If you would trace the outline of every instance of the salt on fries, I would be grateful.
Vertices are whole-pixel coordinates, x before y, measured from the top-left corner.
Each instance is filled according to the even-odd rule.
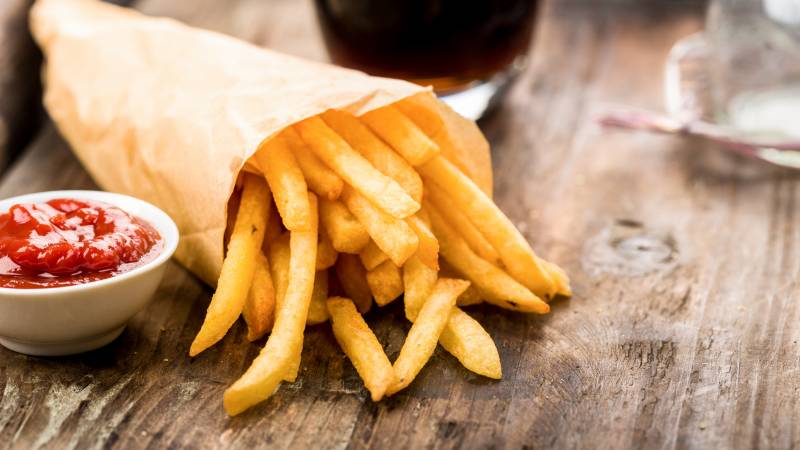
[[[229,415],[236,415],[271,396],[282,382],[292,382],[298,377],[305,327],[330,322],[337,342],[358,373],[375,402],[410,385],[439,344],[469,370],[485,377],[500,379],[502,372],[498,351],[487,331],[460,307],[484,302],[519,312],[546,313],[553,295],[571,295],[568,277],[560,267],[537,256],[520,233],[485,193],[444,154],[438,145],[448,145],[439,134],[442,124],[438,116],[408,100],[357,116],[341,111],[330,111],[294,124],[266,142],[256,154],[254,166],[264,175],[243,174],[239,204],[229,221],[227,249],[218,284],[203,324],[189,351],[193,357],[222,339],[240,314],[245,318],[250,342],[268,335],[265,346],[242,377],[226,390],[223,403]],[[375,304],[380,307],[402,297],[406,317],[412,324],[397,360],[392,363],[362,316]]]

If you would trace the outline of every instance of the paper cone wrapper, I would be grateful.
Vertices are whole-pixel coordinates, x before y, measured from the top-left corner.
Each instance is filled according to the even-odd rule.
[[[216,33],[193,28],[169,19],[147,17],[132,10],[89,0],[38,0],[31,13],[31,30],[47,58],[43,76],[46,89],[44,101],[47,111],[86,169],[102,188],[142,198],[162,208],[176,221],[182,236],[175,258],[209,284],[214,285],[221,270],[228,203],[241,170],[260,171],[249,160],[260,147],[283,128],[333,108],[357,115],[399,101],[417,102],[442,123],[435,137],[445,155],[490,193],[491,173],[488,145],[474,123],[462,118],[435,99],[430,90],[403,81],[369,76],[363,73],[283,55]]]

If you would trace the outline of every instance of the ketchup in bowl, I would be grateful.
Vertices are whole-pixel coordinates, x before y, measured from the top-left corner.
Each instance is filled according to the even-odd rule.
[[[154,259],[163,249],[163,240],[153,226],[113,205],[97,201],[60,198],[41,203],[14,204],[7,213],[0,214],[0,287],[22,289],[60,287],[86,283],[107,278],[132,270]]]

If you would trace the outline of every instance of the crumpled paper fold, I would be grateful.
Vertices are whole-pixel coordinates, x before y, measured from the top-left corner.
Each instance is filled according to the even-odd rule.
[[[209,284],[215,285],[222,263],[227,204],[241,170],[259,171],[249,160],[267,140],[291,124],[334,108],[357,115],[401,100],[416,102],[435,113],[442,121],[440,132],[443,154],[470,175],[487,192],[491,192],[491,169],[487,143],[474,123],[460,117],[436,99],[429,90],[403,81],[369,76],[360,72],[308,61],[271,51],[213,32],[193,28],[170,19],[147,17],[135,11],[90,0],[39,0],[31,11],[31,29],[47,60],[43,73],[46,110],[81,162],[102,188],[142,198],[164,209],[177,223],[182,237],[175,258]]]

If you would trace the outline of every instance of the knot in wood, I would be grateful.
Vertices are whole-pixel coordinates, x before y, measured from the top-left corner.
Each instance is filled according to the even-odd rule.
[[[677,265],[679,253],[677,243],[671,233],[663,231],[649,229],[641,222],[629,219],[617,219],[614,223],[600,231],[597,235],[587,241],[583,251],[582,263],[586,272],[594,275],[605,274],[610,274],[622,276],[641,276],[655,272],[665,272],[674,269]]]

